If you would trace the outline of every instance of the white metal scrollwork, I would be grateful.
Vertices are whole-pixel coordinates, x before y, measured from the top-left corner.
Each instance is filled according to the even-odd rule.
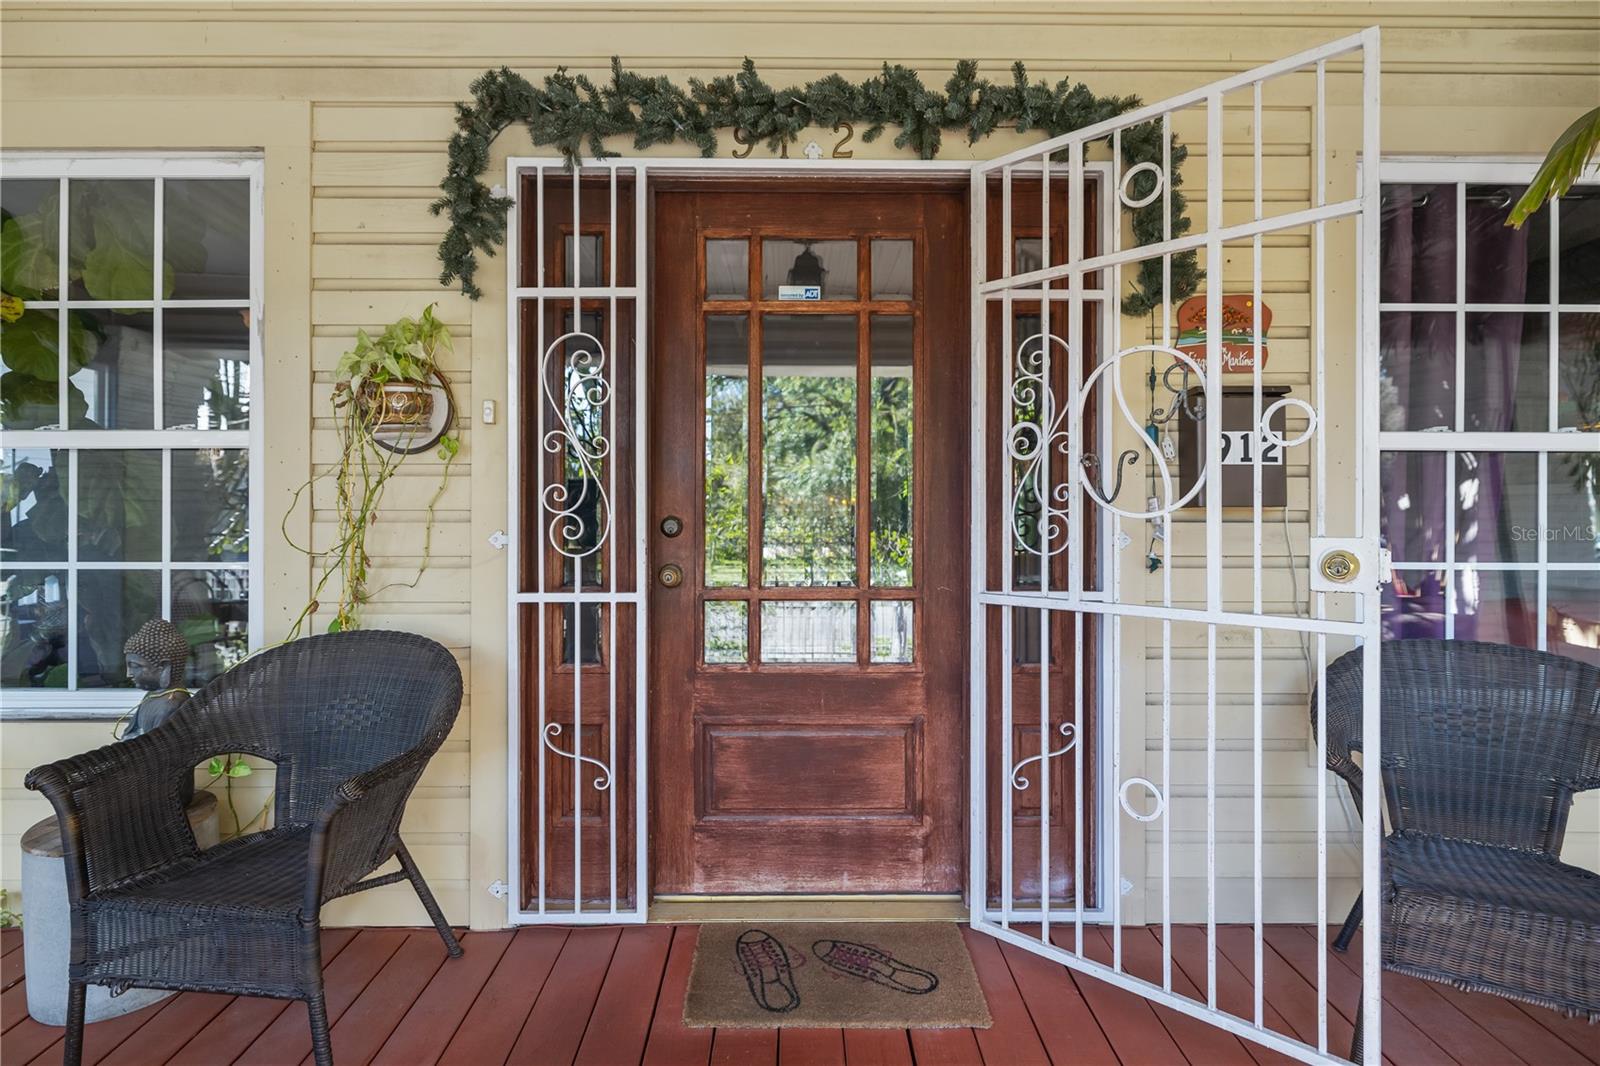
[[[542,745],[553,753],[580,763],[587,763],[597,768],[601,775],[593,780],[593,787],[599,791],[606,791],[610,786],[612,778],[610,768],[598,760],[577,751],[567,752],[557,747],[551,742],[551,738],[560,735],[563,731],[561,723],[551,722],[545,726],[541,739]]]
[[[548,526],[550,543],[560,554],[576,559],[593,554],[608,540],[611,522],[611,504],[595,465],[610,454],[610,442],[600,429],[604,409],[610,398],[612,388],[606,377],[606,353],[600,340],[585,331],[571,331],[556,338],[544,351],[540,366],[540,391],[558,424],[543,435],[543,448],[554,455],[566,454],[577,467],[578,478],[563,479],[546,486],[540,504],[551,517]],[[560,397],[552,391],[550,361],[563,348],[569,349],[564,359]],[[594,493],[593,535],[591,539],[584,511]],[[572,479],[578,483],[577,492],[572,489]]]
[[[1124,781],[1118,792],[1119,805],[1130,817],[1140,822],[1153,822],[1160,818],[1166,809],[1166,799],[1163,793],[1154,783],[1143,777],[1131,777]],[[1149,813],[1141,813],[1133,807],[1129,798],[1129,792],[1135,786],[1142,786],[1155,798],[1155,805]]]
[[[1070,348],[1058,335],[1037,333],[1019,343],[1011,399],[1016,408],[1035,411],[1036,419],[1015,421],[1008,432],[1007,449],[1010,458],[1024,467],[1013,491],[1009,519],[1013,540],[1018,549],[1038,555],[1055,555],[1066,549],[1068,482],[1063,478],[1052,487],[1047,485],[1049,452],[1053,449],[1063,456],[1067,454],[1068,431],[1061,426],[1067,413],[1058,409],[1054,393],[1047,379],[1047,353],[1052,346],[1058,346],[1063,356],[1070,357]],[[1027,523],[1031,522],[1037,543],[1030,543]]]
[[[1205,372],[1193,358],[1175,348],[1151,344],[1127,348],[1097,365],[1084,381],[1073,416],[1073,423],[1083,423],[1085,406],[1095,386],[1104,379],[1110,381],[1113,400],[1123,420],[1133,431],[1153,462],[1161,484],[1161,497],[1151,497],[1156,505],[1145,510],[1131,510],[1115,505],[1116,489],[1105,490],[1093,475],[1099,464],[1086,454],[1083,466],[1076,473],[1090,499],[1096,504],[1122,517],[1147,520],[1163,518],[1184,507],[1203,490],[1210,465],[1209,457],[1203,456],[1194,483],[1181,497],[1173,498],[1174,480],[1169,461],[1160,448],[1145,432],[1146,421],[1134,415],[1125,395],[1120,368],[1123,360],[1136,356],[1153,354],[1169,357],[1204,382]],[[1125,451],[1119,465],[1138,453]]]
[[[1011,777],[1012,787],[1020,791],[1028,789],[1031,785],[1030,779],[1022,775],[1022,770],[1032,762],[1042,762],[1048,758],[1055,758],[1071,751],[1076,745],[1075,724],[1071,722],[1063,722],[1056,730],[1064,737],[1068,738],[1067,743],[1058,749],[1045,751],[1040,754],[1023,759],[1012,768]]]
[[[1129,208],[1135,209],[1143,207],[1155,201],[1166,185],[1165,175],[1158,164],[1147,160],[1129,168],[1125,173],[1118,192],[1120,201]],[[1155,181],[1150,191],[1143,197],[1135,199],[1130,192],[1132,180],[1141,173],[1151,173],[1155,175]]]

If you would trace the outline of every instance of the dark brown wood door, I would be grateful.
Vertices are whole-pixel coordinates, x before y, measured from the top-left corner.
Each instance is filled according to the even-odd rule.
[[[962,888],[966,798],[964,756],[968,581],[968,274],[964,191],[924,185],[768,183],[657,190],[654,201],[651,416],[652,864],[656,894],[957,892]]]

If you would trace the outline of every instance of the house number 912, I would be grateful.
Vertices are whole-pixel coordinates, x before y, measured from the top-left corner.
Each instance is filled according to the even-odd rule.
[[[743,146],[742,150],[734,150],[730,153],[733,158],[744,159],[750,157],[756,145],[762,138],[742,128],[736,127],[732,131],[732,139],[739,145]],[[853,150],[848,150],[844,147],[853,140],[854,132],[853,125],[848,122],[842,122],[832,127],[832,132],[837,133],[843,130],[843,135],[834,145],[831,152],[831,158],[842,159],[853,158]],[[789,159],[788,141],[781,141],[779,148],[779,158]]]
[[[1252,466],[1256,460],[1254,448],[1260,447],[1260,460],[1263,465],[1281,465],[1283,461],[1283,448],[1279,443],[1245,430],[1226,430],[1221,434],[1222,456],[1222,465]]]

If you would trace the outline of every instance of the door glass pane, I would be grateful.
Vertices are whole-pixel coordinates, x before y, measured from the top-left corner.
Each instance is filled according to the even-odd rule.
[[[1548,574],[1548,606],[1549,632],[1547,638],[1547,649],[1600,667],[1600,567],[1583,570],[1553,571]]]
[[[173,561],[186,563],[246,561],[249,553],[248,522],[249,482],[248,455],[243,449],[208,449],[204,450],[174,450],[171,454],[172,467],[170,513],[172,542],[170,555]]]
[[[744,316],[707,316],[706,325],[705,558],[705,587],[744,586],[748,581],[748,418],[749,396],[748,318]]]
[[[1484,568],[1470,567],[1457,572],[1454,612],[1454,639],[1486,642],[1532,648],[1537,647],[1537,596],[1538,574],[1532,571],[1504,571]]]
[[[763,298],[768,299],[808,299],[839,300],[855,299],[857,295],[857,243],[853,240],[819,240],[813,241],[766,239],[762,246]],[[820,288],[820,294],[814,296],[802,291],[810,287]]]
[[[574,270],[573,259],[574,237],[571,233],[563,235],[564,251],[563,278],[566,285],[573,286],[594,287],[603,285],[607,265],[604,235],[599,233],[584,233],[577,242],[579,257],[577,271]]]
[[[1600,314],[1586,314],[1562,312],[1559,318],[1558,388],[1557,429],[1577,428],[1585,432],[1600,430]]]
[[[66,688],[68,679],[68,582],[64,570],[8,570],[0,575],[0,686],[8,688]]]
[[[189,687],[199,687],[242,660],[248,651],[248,572],[243,570],[174,570],[172,576],[170,616],[191,647],[186,679]]]
[[[749,242],[744,239],[711,239],[706,241],[706,300],[741,300],[747,298],[749,287]]]
[[[854,315],[801,315],[769,314],[762,319],[763,392],[762,397],[763,522],[762,535],[763,583],[769,586],[844,586],[856,584],[856,402],[857,320]]]
[[[79,688],[122,688],[133,686],[126,673],[124,647],[128,639],[146,622],[163,616],[160,598],[161,575],[158,570],[91,570],[80,570],[77,575],[77,597],[79,605],[79,639],[77,647],[77,684]]]
[[[1446,515],[1448,491],[1445,474],[1447,456],[1443,453],[1403,452],[1384,452],[1381,456],[1380,478],[1383,494],[1381,529],[1383,544],[1389,548],[1396,563],[1442,563],[1445,558]]]
[[[909,301],[913,299],[914,259],[915,243],[911,240],[879,239],[871,241],[871,276],[872,298],[878,300]]]
[[[74,328],[81,323],[86,333],[81,359],[76,351],[71,351],[71,365],[83,367],[70,375],[69,422],[74,429],[134,429],[145,430],[154,429],[153,320],[149,311],[95,310],[72,313]],[[78,345],[77,336],[69,338],[69,345]]]
[[[761,661],[765,663],[854,663],[856,659],[856,604],[852,601],[768,601],[761,604]]]
[[[1510,209],[1525,190],[1522,186],[1470,185],[1466,189],[1466,298],[1469,303],[1543,303],[1549,299],[1550,239],[1548,209],[1535,212],[1520,229],[1504,225]]]
[[[1591,184],[1574,186],[1560,200],[1559,240],[1560,300],[1564,303],[1600,304],[1600,188]]]
[[[1547,312],[1468,312],[1465,319],[1467,373],[1464,386],[1465,429],[1487,431],[1546,431],[1549,427],[1549,316]]]
[[[1382,592],[1382,630],[1384,639],[1442,639],[1445,635],[1445,614],[1446,608],[1445,575],[1443,571],[1396,568],[1392,581],[1385,583]]]
[[[5,180],[0,182],[0,245],[5,246],[5,254],[0,257],[0,290],[24,300],[55,299],[59,293],[59,180]]]
[[[1456,542],[1455,557],[1457,562],[1538,562],[1538,456],[1532,453],[1479,453],[1457,452],[1456,487]]]
[[[1455,315],[1449,312],[1384,312],[1380,316],[1381,425],[1396,432],[1455,427],[1455,362],[1456,340]]]
[[[111,450],[85,449],[78,452],[78,559],[85,561],[159,561],[161,557],[162,455],[156,450]],[[80,583],[80,602],[92,606],[96,601],[83,595]]]
[[[1551,453],[1548,457],[1548,517],[1544,535],[1548,543],[1548,558],[1550,562],[1571,563],[1586,563],[1600,568],[1600,453]]]
[[[168,309],[164,311],[163,326],[165,428],[242,429],[249,428],[250,382],[248,312],[241,309]]]
[[[914,455],[913,412],[913,322],[910,315],[873,315],[870,328],[871,358],[871,584],[882,587],[906,587],[912,584],[913,486]]]
[[[245,180],[192,179],[167,179],[164,183],[165,203],[163,215],[164,242],[163,256],[169,275],[169,299],[246,299],[249,295],[250,242],[249,183]]]
[[[9,566],[19,562],[64,562],[68,557],[67,545],[69,486],[68,453],[41,449],[6,449],[0,456],[0,483],[4,493],[0,508],[0,561]]]
[[[704,661],[709,664],[744,663],[748,661],[747,603],[743,601],[709,601],[704,604]]]
[[[1456,300],[1456,189],[1455,185],[1385,184],[1382,192],[1381,223],[1382,227],[1380,297],[1384,303],[1450,303]]]
[[[149,180],[74,180],[69,183],[69,255],[70,297],[75,300],[120,301],[153,299],[154,290],[154,183]],[[164,288],[170,292],[171,276],[164,278]]]
[[[871,643],[870,658],[873,663],[911,663],[914,657],[913,602],[907,600],[871,601],[869,618]]]

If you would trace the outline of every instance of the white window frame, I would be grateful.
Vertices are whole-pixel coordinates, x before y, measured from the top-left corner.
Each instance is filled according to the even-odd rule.
[[[1445,577],[1445,637],[1453,640],[1457,615],[1457,575],[1469,572],[1489,573],[1530,572],[1537,574],[1537,649],[1547,651],[1548,573],[1593,570],[1593,562],[1551,562],[1547,537],[1537,537],[1538,561],[1461,562],[1456,559],[1454,486],[1459,452],[1536,454],[1539,480],[1537,521],[1541,532],[1549,527],[1549,458],[1552,453],[1600,452],[1600,433],[1586,433],[1575,427],[1563,430],[1468,431],[1457,428],[1379,432],[1380,453],[1407,452],[1443,455],[1446,480],[1444,559],[1427,562],[1394,560],[1396,573],[1442,573]],[[1560,335],[1557,326],[1559,313],[1600,313],[1600,304],[1563,303],[1560,299],[1559,198],[1540,209],[1549,213],[1551,247],[1548,302],[1525,304],[1484,304],[1467,302],[1464,281],[1466,256],[1465,187],[1470,184],[1527,185],[1538,168],[1538,159],[1510,156],[1424,156],[1383,158],[1380,163],[1380,184],[1455,184],[1457,192],[1455,301],[1446,303],[1378,303],[1378,311],[1413,311],[1454,313],[1456,321],[1455,364],[1455,426],[1464,424],[1466,365],[1465,319],[1468,312],[1548,312],[1548,426],[1558,418]],[[1600,178],[1589,172],[1577,184],[1600,187]]]
[[[248,574],[248,649],[260,648],[264,621],[264,413],[262,380],[264,256],[263,158],[257,153],[0,152],[0,170],[6,180],[57,180],[120,179],[154,181],[154,262],[162,263],[164,180],[189,178],[248,179],[250,190],[250,277],[248,298],[227,300],[164,300],[159,285],[147,300],[87,301],[68,298],[67,256],[59,255],[62,274],[58,299],[29,301],[29,307],[60,310],[64,307],[113,307],[158,312],[163,308],[236,308],[249,311],[250,427],[242,430],[97,430],[41,429],[6,431],[0,444],[6,449],[71,449],[72,493],[76,495],[78,450],[163,450],[162,559],[158,562],[100,564],[67,562],[69,604],[76,602],[76,574],[87,569],[145,570],[161,574],[163,616],[170,612],[171,573],[176,570],[234,570]],[[249,474],[248,512],[249,560],[243,563],[199,564],[172,560],[170,520],[171,471],[170,452],[209,448],[246,449]],[[119,718],[137,703],[136,690],[129,688],[77,689],[6,689],[0,695],[0,720]],[[155,313],[153,343],[154,410],[161,413],[163,373],[162,315]],[[69,684],[76,673],[76,611],[70,611]],[[69,510],[69,560],[76,552],[76,513]],[[68,211],[61,211],[62,241],[65,246]],[[67,359],[65,342],[60,345],[63,363]],[[68,319],[60,315],[64,334]]]

